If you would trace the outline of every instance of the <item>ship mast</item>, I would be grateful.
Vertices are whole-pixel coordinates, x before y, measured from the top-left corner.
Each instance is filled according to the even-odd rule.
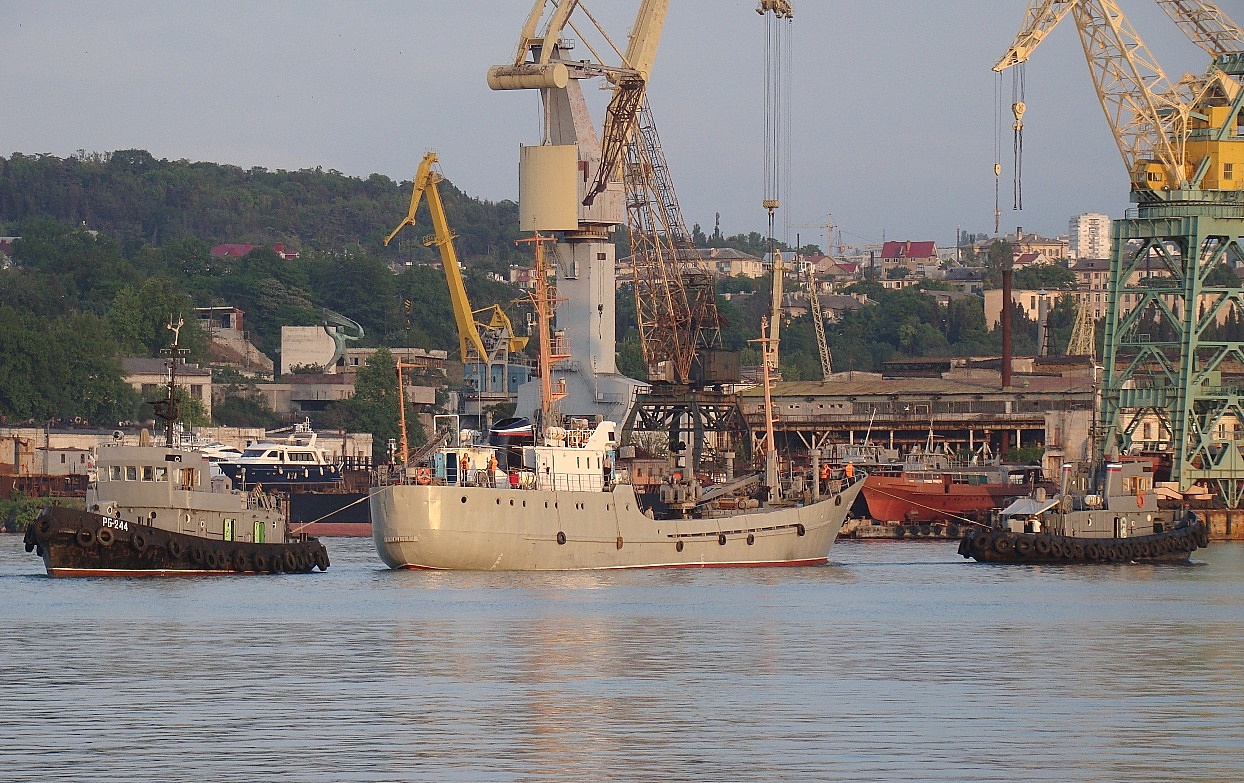
[[[535,248],[534,286],[528,297],[536,312],[539,335],[539,370],[541,381],[541,420],[539,429],[544,432],[559,419],[558,402],[567,396],[564,380],[560,380],[554,388],[553,377],[554,364],[570,357],[562,333],[554,334],[551,328],[557,301],[556,290],[549,282],[549,270],[544,250],[544,244],[555,240],[536,231],[531,238],[516,240],[516,244],[531,243]]]
[[[778,457],[775,444],[774,423],[770,376],[770,352],[774,347],[775,339],[770,336],[768,317],[761,316],[761,337],[747,342],[760,344],[762,358],[761,367],[763,380],[766,435],[765,469],[770,503],[777,499],[779,490]]]

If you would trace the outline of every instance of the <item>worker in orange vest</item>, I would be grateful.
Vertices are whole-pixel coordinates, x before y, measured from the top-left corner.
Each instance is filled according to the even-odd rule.
[[[844,470],[847,481],[850,482],[853,480],[855,473],[855,469],[853,463],[849,461],[846,465]]]

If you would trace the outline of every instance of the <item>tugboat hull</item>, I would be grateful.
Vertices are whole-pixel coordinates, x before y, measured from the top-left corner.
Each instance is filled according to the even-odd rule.
[[[963,538],[958,551],[961,556],[983,562],[1049,564],[1152,562],[1185,562],[1196,549],[1208,546],[1209,539],[1207,526],[1199,520],[1187,526],[1149,535],[1125,538],[1067,536],[1044,533],[1018,533],[995,530],[975,529]]]
[[[36,551],[43,559],[48,575],[57,577],[121,575],[130,576],[152,576],[190,574],[308,573],[318,567],[322,571],[329,567],[328,555],[321,542],[314,538],[280,543],[258,543],[216,540],[123,521],[91,512],[53,506],[45,510],[27,529],[25,540],[26,552]]]

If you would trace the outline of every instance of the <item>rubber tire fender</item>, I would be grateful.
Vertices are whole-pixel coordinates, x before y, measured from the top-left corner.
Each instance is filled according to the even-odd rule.
[[[115,539],[115,537],[111,530],[107,528],[100,528],[95,534],[95,538],[98,544],[105,547],[111,546]]]
[[[988,553],[994,544],[994,540],[989,532],[979,532],[969,539],[972,543],[972,550],[978,554]]]
[[[93,530],[89,528],[81,528],[76,535],[76,541],[81,547],[85,548],[91,546],[95,540],[95,535]]]
[[[1042,537],[1038,537],[1033,543],[1033,547],[1036,553],[1044,557],[1051,555],[1053,550],[1053,543],[1048,538]]]
[[[1015,534],[1004,534],[999,536],[994,542],[994,547],[997,552],[1004,555],[1009,554],[1015,549],[1015,542],[1012,537]]]

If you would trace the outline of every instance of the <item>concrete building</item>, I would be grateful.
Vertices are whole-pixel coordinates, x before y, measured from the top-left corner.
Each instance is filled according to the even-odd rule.
[[[1071,260],[1106,258],[1111,257],[1111,220],[1108,215],[1097,213],[1084,213],[1071,218],[1069,222],[1069,256]]]
[[[235,307],[226,306],[222,307],[197,307],[197,317],[200,325],[209,337],[213,364],[233,367],[244,373],[271,377],[274,367],[272,360],[256,348],[250,341],[244,327],[244,312]]]

